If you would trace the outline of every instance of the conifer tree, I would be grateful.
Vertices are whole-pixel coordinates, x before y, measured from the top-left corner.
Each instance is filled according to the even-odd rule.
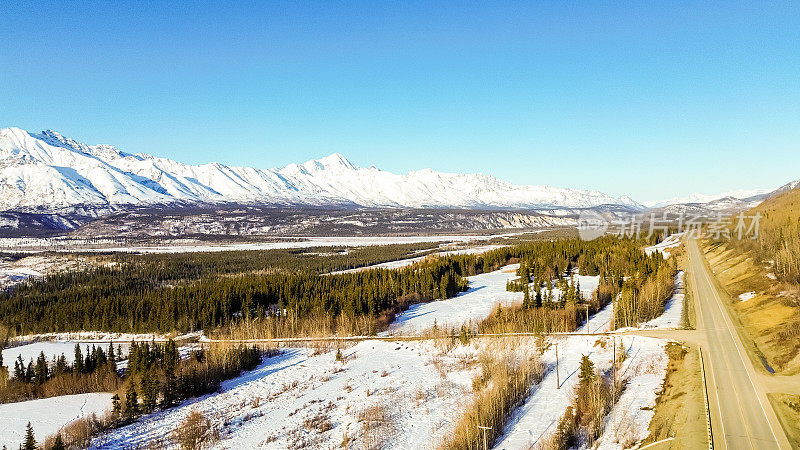
[[[140,389],[142,396],[142,408],[144,413],[152,412],[155,409],[157,396],[157,392],[154,381],[152,380],[149,369],[145,369],[142,374],[140,382]]]
[[[55,365],[54,372],[54,376],[58,376],[66,374],[68,370],[68,367],[66,361],[65,355],[62,353],[58,358]]]
[[[527,284],[525,284],[523,288],[523,294],[524,292],[523,301],[523,308],[528,309],[532,306],[531,301],[529,289]]]
[[[58,433],[51,448],[51,450],[65,450],[65,445],[62,438],[60,433]]]
[[[125,397],[126,397],[125,408],[125,412],[128,417],[134,417],[138,414],[139,410],[139,406],[138,397],[134,384],[133,380],[130,380],[127,387]]]
[[[81,348],[80,350],[80,345],[76,343],[74,353],[73,374],[78,375],[84,372],[84,363]]]
[[[120,397],[115,393],[112,397],[112,413],[117,417],[119,417],[122,411],[120,399]]]
[[[36,363],[35,370],[35,377],[36,383],[41,385],[47,380],[48,376],[48,364],[45,356],[43,351],[41,351]]]
[[[35,450],[37,441],[35,440],[32,426],[29,420],[26,427],[26,435],[25,440],[22,447],[25,450]]]
[[[581,387],[588,387],[593,383],[596,376],[594,368],[594,363],[589,359],[588,355],[583,355],[580,362],[579,371],[579,383]]]
[[[15,362],[14,374],[14,378],[18,381],[25,382],[25,368],[23,360],[21,355],[17,355],[19,356]]]
[[[30,359],[25,372],[25,380],[28,384],[29,383],[34,379],[35,375],[35,371],[33,361],[34,360]]]
[[[110,368],[112,372],[116,373],[117,369],[117,361],[114,349],[113,342],[113,341],[109,343],[108,354],[108,363]]]

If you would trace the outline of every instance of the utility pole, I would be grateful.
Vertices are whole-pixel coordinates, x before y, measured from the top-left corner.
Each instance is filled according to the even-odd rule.
[[[612,300],[612,312],[611,310],[612,316],[612,326],[611,331],[614,331],[616,328],[616,310],[615,306],[616,300],[616,295]]]
[[[555,346],[556,366],[557,388],[558,389],[560,389],[559,367],[558,356],[558,344],[559,343],[555,342]]]
[[[615,337],[612,337],[613,356],[612,365],[612,394],[613,400],[612,404],[616,404],[616,342]]]
[[[488,443],[486,435],[486,431],[492,429],[491,427],[479,426],[477,427],[483,431],[483,438],[484,446],[484,450],[488,450]]]
[[[585,306],[586,310],[586,324],[587,334],[590,334],[589,319],[589,313],[588,311],[589,307],[588,302]]]

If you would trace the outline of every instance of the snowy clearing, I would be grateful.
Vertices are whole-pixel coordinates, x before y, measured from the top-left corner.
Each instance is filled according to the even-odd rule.
[[[670,235],[661,242],[653,246],[647,247],[645,248],[645,252],[648,256],[657,251],[661,253],[665,259],[669,259],[671,254],[669,249],[679,247],[681,244],[681,238],[684,233],[676,233]]]
[[[98,415],[111,408],[111,393],[89,393],[40,399],[14,403],[0,404],[0,444],[12,448],[17,448],[24,440],[27,422],[30,421],[37,441],[43,443],[46,437],[57,432],[60,428],[77,419],[94,413]]]
[[[493,272],[468,277],[469,289],[453,298],[412,305],[409,309],[398,316],[383,335],[406,334],[414,334],[431,328],[435,325],[442,327],[456,327],[486,318],[498,302],[503,306],[521,303],[524,297],[523,292],[511,292],[506,290],[506,282],[520,278],[515,274],[520,264],[511,264]],[[580,284],[581,291],[584,296],[589,299],[599,284],[599,276],[589,276],[575,275],[574,280]],[[560,290],[556,288],[553,292],[554,301],[560,299]],[[591,326],[594,333],[602,325],[594,326]]]
[[[288,349],[284,354],[266,360],[255,370],[223,383],[222,392],[186,402],[177,408],[151,415],[136,423],[94,440],[95,448],[144,446],[157,441],[170,447],[169,436],[190,411],[195,410],[205,415],[219,431],[221,439],[215,448],[283,448],[306,445],[316,448],[336,447],[347,437],[357,448],[380,445],[386,448],[424,448],[441,439],[458,417],[458,412],[471,397],[471,380],[475,370],[474,357],[478,344],[445,352],[430,342],[405,342],[365,341],[343,351],[344,362],[336,362],[334,349],[315,356],[312,349]]]
[[[8,367],[14,368],[14,362],[20,355],[26,364],[33,359],[34,363],[42,351],[50,364],[63,353],[66,361],[70,365],[74,363],[75,345],[79,343],[83,356],[88,355],[87,348],[97,347],[107,351],[109,344],[113,341],[115,353],[122,349],[122,354],[117,354],[119,370],[127,367],[127,356],[131,341],[164,343],[165,337],[151,334],[130,334],[91,332],[83,332],[79,333],[58,333],[24,336],[10,341],[17,346],[3,348],[2,353],[4,364]],[[182,340],[191,338],[202,339],[202,331],[178,336],[178,351],[182,358],[186,358],[192,350],[198,348],[199,344],[189,343],[185,345],[180,345]],[[13,376],[13,371],[9,370],[9,376]]]
[[[202,331],[180,334],[126,333],[95,331],[82,331],[80,332],[66,332],[35,334],[20,336],[11,339],[11,343],[23,344],[47,341],[68,341],[89,343],[128,342],[134,341],[139,342],[164,342],[171,338],[176,341],[189,340],[201,340],[206,339]]]
[[[548,371],[541,383],[534,388],[530,396],[513,414],[495,448],[500,449],[526,449],[543,443],[555,430],[559,421],[572,401],[575,387],[578,380],[578,369],[581,357],[585,354],[594,362],[596,369],[603,371],[610,370],[614,344],[619,345],[620,339],[624,343],[628,357],[621,368],[619,376],[627,381],[627,386],[616,407],[612,411],[601,438],[602,449],[623,448],[617,441],[617,435],[631,437],[637,443],[649,435],[648,425],[653,415],[652,409],[666,374],[667,358],[662,340],[632,336],[615,337],[564,336],[552,339],[553,344],[558,344],[560,385],[557,389],[555,366],[555,345],[551,346],[543,355],[542,360],[548,366]],[[641,407],[652,408],[645,411]]]
[[[582,296],[587,299],[591,298],[594,291],[598,288],[600,281],[600,276],[588,276],[575,274],[571,276],[572,282],[579,284]],[[558,301],[561,297],[561,288],[553,288],[553,301]]]
[[[590,317],[588,323],[584,322],[576,331],[577,332],[600,333],[610,331],[613,308],[613,304],[609,303]]]
[[[685,295],[684,276],[684,272],[680,271],[675,275],[674,289],[674,293],[671,298],[667,301],[664,307],[664,311],[662,315],[641,325],[640,328],[657,328],[661,329],[680,328],[682,321],[682,315]]]
[[[416,257],[410,258],[386,262],[352,269],[330,272],[333,275],[338,274],[359,272],[364,270],[380,268],[385,269],[397,269],[406,267],[430,257],[430,255]],[[458,255],[479,254],[503,247],[503,245],[494,244],[462,249],[441,251],[436,254],[441,257],[452,255]]]
[[[469,289],[453,298],[412,305],[409,309],[398,316],[388,329],[387,334],[412,334],[426,330],[434,326],[459,326],[474,320],[480,320],[488,316],[496,304],[500,303],[504,306],[522,302],[524,296],[522,292],[512,292],[506,291],[506,282],[519,277],[515,274],[520,264],[512,264],[493,272],[468,277]]]

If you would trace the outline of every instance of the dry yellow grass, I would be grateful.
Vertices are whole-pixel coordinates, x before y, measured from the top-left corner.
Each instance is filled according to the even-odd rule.
[[[792,394],[768,394],[769,399],[793,448],[800,448],[800,395]]]
[[[735,322],[739,322],[744,333],[739,333],[744,337],[756,367],[763,367],[761,356],[777,372],[792,374],[800,372],[800,293],[797,286],[769,278],[771,268],[757,261],[751,254],[720,244],[706,244],[705,249],[707,259],[718,280],[730,297],[728,303],[734,312]],[[739,294],[754,292],[756,296],[746,301],[739,301]]]
[[[490,447],[502,431],[506,421],[517,405],[526,398],[532,386],[540,382],[544,372],[543,364],[534,356],[519,358],[510,347],[504,350],[487,349],[479,356],[480,372],[473,381],[473,386],[476,390],[475,398],[458,421],[453,431],[440,448],[444,450],[467,449],[483,449],[483,432],[477,426],[490,427],[486,435]]]
[[[686,348],[678,344],[671,343],[665,348],[670,359],[663,389],[657,400],[653,418],[649,427],[651,434],[641,443],[644,445],[671,437],[675,438],[673,448],[691,449],[707,447],[707,436],[702,393],[702,383],[699,364],[699,356],[696,348]]]

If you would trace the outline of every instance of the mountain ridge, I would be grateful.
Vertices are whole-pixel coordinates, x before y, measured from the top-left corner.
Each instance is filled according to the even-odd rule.
[[[338,153],[281,168],[261,169],[213,162],[201,165],[191,165],[145,153],[127,153],[107,144],[87,145],[48,129],[38,134],[16,128],[0,129],[0,210],[53,210],[86,206],[100,208],[151,205],[244,203],[248,204],[409,208],[541,209],[588,208],[611,205],[637,211],[645,208],[628,197],[616,198],[595,190],[582,190],[536,185],[516,185],[485,174],[462,174],[438,172],[431,169],[414,170],[404,174],[396,174],[373,167],[358,167]]]

